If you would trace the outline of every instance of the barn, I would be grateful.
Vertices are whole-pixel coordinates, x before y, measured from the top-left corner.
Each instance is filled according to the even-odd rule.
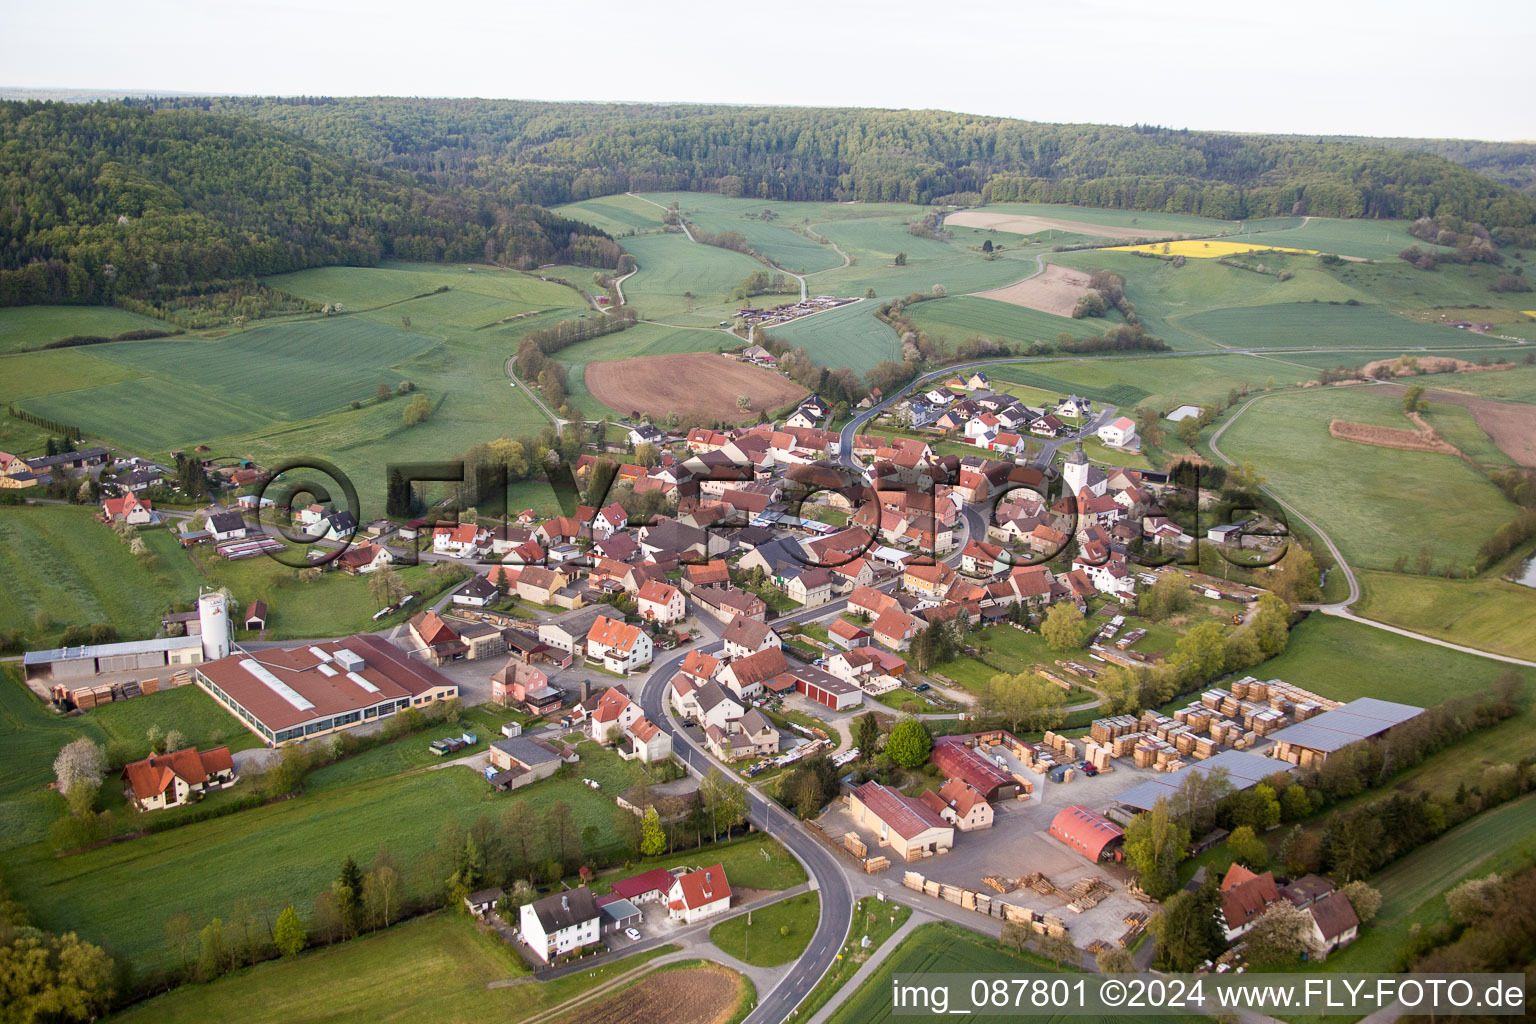
[[[1049,834],[1095,863],[1107,859],[1120,860],[1124,830],[1103,816],[1080,805],[1072,805],[1062,809],[1055,817],[1049,827]]]

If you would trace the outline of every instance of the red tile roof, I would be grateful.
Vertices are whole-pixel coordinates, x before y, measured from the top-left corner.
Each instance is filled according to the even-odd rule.
[[[863,784],[856,789],[854,795],[879,819],[905,839],[913,839],[928,829],[950,827],[934,810],[919,800],[907,797],[898,791],[884,786],[873,780]]]
[[[677,882],[681,897],[680,904],[689,909],[695,909],[722,899],[729,899],[732,894],[723,866],[717,863],[709,867],[703,868],[682,876]]]
[[[612,619],[600,615],[594,622],[587,636],[588,640],[611,649],[627,652],[633,649],[642,634],[640,627],[627,624],[621,619]]]

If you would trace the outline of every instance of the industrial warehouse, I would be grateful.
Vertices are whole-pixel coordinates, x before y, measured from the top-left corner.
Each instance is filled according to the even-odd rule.
[[[458,697],[458,686],[428,665],[411,660],[407,654],[376,635],[357,635],[345,640],[292,648],[241,653],[197,666],[195,682],[268,744],[275,746],[312,737],[391,715],[403,709]]]

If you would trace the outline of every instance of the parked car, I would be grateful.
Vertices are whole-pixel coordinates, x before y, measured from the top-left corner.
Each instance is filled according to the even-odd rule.
[[[1099,769],[1090,762],[1085,761],[1079,766],[1084,775],[1091,777],[1095,776],[1099,773]]]
[[[915,691],[920,693],[928,691],[931,688],[929,684],[925,683],[919,683],[914,688]]]
[[[631,927],[624,929],[624,934],[630,939],[634,941],[639,941],[641,937],[640,933],[636,928]]]

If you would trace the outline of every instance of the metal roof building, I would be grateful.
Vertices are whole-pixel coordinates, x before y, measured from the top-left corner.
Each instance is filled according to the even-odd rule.
[[[1095,863],[1104,858],[1109,848],[1123,839],[1124,829],[1103,816],[1080,805],[1072,805],[1062,809],[1052,821],[1048,833]],[[1110,851],[1118,858],[1118,850]]]
[[[1287,770],[1287,766],[1278,764],[1271,758],[1240,750],[1225,750],[1208,759],[1191,764],[1177,771],[1157,776],[1127,789],[1113,798],[1117,804],[1140,810],[1151,810],[1159,797],[1172,797],[1182,786],[1189,772],[1207,774],[1218,769],[1225,769],[1235,791],[1246,790],[1273,773]]]
[[[1422,714],[1423,708],[1369,697],[1364,697],[1274,733],[1271,738],[1276,742],[1323,752],[1331,752],[1349,744],[1378,734]]]

